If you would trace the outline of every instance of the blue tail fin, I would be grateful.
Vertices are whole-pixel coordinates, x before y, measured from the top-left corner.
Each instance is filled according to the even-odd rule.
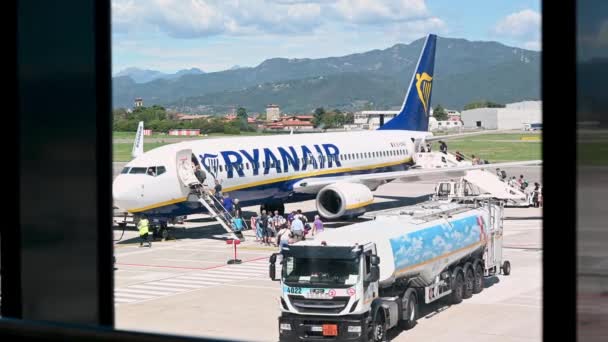
[[[399,130],[428,131],[428,124],[431,99],[432,83],[434,72],[434,65],[436,41],[436,35],[431,34],[427,37],[421,54],[407,92],[402,106],[398,115],[379,128],[379,130]]]

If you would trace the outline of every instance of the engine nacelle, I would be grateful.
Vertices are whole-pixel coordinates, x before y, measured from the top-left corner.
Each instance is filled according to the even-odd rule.
[[[317,210],[321,216],[327,219],[332,219],[347,216],[354,216],[365,212],[365,207],[373,202],[373,194],[367,186],[357,183],[341,182],[325,186],[317,195],[316,200]]]

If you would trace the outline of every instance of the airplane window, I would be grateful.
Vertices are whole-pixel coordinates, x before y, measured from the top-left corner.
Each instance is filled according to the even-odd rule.
[[[126,167],[122,169],[121,174],[125,174],[129,173],[130,167]]]
[[[220,172],[223,172],[223,166],[221,165],[219,165]]]
[[[246,165],[246,169],[249,170],[249,163],[244,164]]]
[[[265,167],[266,169],[266,164],[264,160],[262,163],[264,169]]]
[[[162,174],[166,172],[166,168],[163,166],[157,166],[157,176]]]
[[[147,170],[147,168],[143,167],[132,167],[129,173],[132,174],[145,174]]]

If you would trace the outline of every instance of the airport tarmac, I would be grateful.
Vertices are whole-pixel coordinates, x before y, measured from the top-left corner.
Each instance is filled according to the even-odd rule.
[[[277,319],[279,315],[279,284],[268,278],[268,257],[277,248],[262,246],[255,242],[251,232],[246,232],[246,241],[238,247],[237,257],[244,262],[239,265],[227,265],[226,261],[232,257],[232,247],[225,242],[222,228],[204,215],[190,216],[188,222],[172,231],[173,240],[154,242],[152,248],[138,246],[136,229],[129,227],[124,233],[123,239],[115,245],[116,263],[115,280],[116,327],[119,329],[253,341],[278,341]],[[512,275],[487,278],[485,291],[452,307],[437,305],[428,308],[411,331],[392,331],[392,341],[420,340],[441,341],[465,340],[472,341],[541,341],[542,335],[542,208],[506,208],[504,257],[512,264]],[[434,181],[414,182],[395,182],[379,188],[370,210],[378,210],[410,204],[428,199],[433,189]],[[310,218],[314,213],[314,201],[286,205],[287,210],[301,208]],[[326,224],[327,229],[339,229],[347,222],[331,222]],[[257,207],[244,208],[247,218]],[[115,229],[115,240],[120,237],[121,231]]]

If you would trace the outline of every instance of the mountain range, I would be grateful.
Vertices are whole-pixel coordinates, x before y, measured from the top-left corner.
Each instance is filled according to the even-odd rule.
[[[389,48],[344,56],[314,59],[298,59],[274,58],[266,60],[256,67],[242,68],[202,74],[187,74],[174,78],[159,78],[143,83],[137,83],[131,76],[119,75],[113,78],[113,98],[115,107],[131,107],[135,97],[143,97],[145,105],[159,104],[182,111],[213,113],[222,113],[235,106],[243,106],[250,112],[263,112],[266,104],[277,103],[283,112],[309,112],[318,107],[335,108],[343,110],[378,109],[391,109],[400,107],[407,86],[411,79],[424,39],[419,39],[409,44],[397,44]],[[432,100],[432,105],[440,104],[450,109],[461,109],[466,103],[482,100],[504,103],[526,100],[540,99],[540,52],[511,47],[495,42],[482,42],[459,39],[438,37],[437,43]]]
[[[142,69],[134,67],[130,67],[123,70],[114,75],[117,77],[123,77],[125,76],[130,78],[136,83],[144,83],[152,81],[156,79],[175,79],[180,77],[184,75],[195,75],[204,74],[204,72],[197,68],[184,69],[180,70],[173,74],[164,73],[159,71],[146,69]]]

